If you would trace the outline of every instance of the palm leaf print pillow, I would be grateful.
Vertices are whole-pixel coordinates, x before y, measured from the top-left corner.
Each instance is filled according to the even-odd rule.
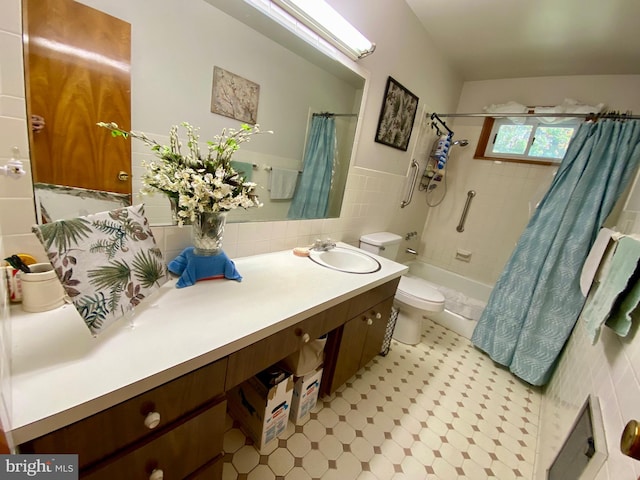
[[[167,281],[166,267],[160,250],[157,246],[144,212],[144,205],[137,205],[66,220],[62,220],[32,227],[33,231],[43,245],[52,264],[67,294],[94,336],[130,311],[151,293]]]

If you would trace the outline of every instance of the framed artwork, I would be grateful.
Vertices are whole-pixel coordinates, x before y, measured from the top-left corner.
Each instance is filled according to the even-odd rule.
[[[416,96],[391,77],[389,76],[387,82],[375,138],[376,142],[380,143],[405,151],[407,150],[416,114],[419,100]]]
[[[212,91],[211,112],[235,119],[245,123],[253,125],[257,123],[257,115],[260,86],[257,84],[214,65]]]

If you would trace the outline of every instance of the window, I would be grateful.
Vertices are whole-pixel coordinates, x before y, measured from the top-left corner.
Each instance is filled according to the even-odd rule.
[[[550,165],[560,163],[566,153],[569,143],[578,129],[580,121],[576,119],[567,119],[560,123],[545,123],[541,117],[522,118],[515,119],[523,122],[514,123],[510,118],[486,118],[474,158]]]

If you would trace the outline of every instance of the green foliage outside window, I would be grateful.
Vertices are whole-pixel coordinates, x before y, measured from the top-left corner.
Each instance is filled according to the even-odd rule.
[[[529,155],[538,157],[553,158],[563,158],[565,154],[574,131],[574,127],[538,127],[535,134],[535,139],[529,151]]]
[[[529,125],[502,125],[499,130],[494,144],[493,153],[514,154],[524,154],[527,148],[528,142],[533,126]]]
[[[497,128],[491,154],[496,154],[557,159],[563,159],[569,144],[576,129],[574,126],[546,126],[530,124],[516,124],[504,123]]]

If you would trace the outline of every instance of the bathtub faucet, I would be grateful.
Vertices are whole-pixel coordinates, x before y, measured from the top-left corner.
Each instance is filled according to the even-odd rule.
[[[418,255],[418,252],[414,249],[410,248],[406,248],[406,253],[408,253],[412,255]]]

